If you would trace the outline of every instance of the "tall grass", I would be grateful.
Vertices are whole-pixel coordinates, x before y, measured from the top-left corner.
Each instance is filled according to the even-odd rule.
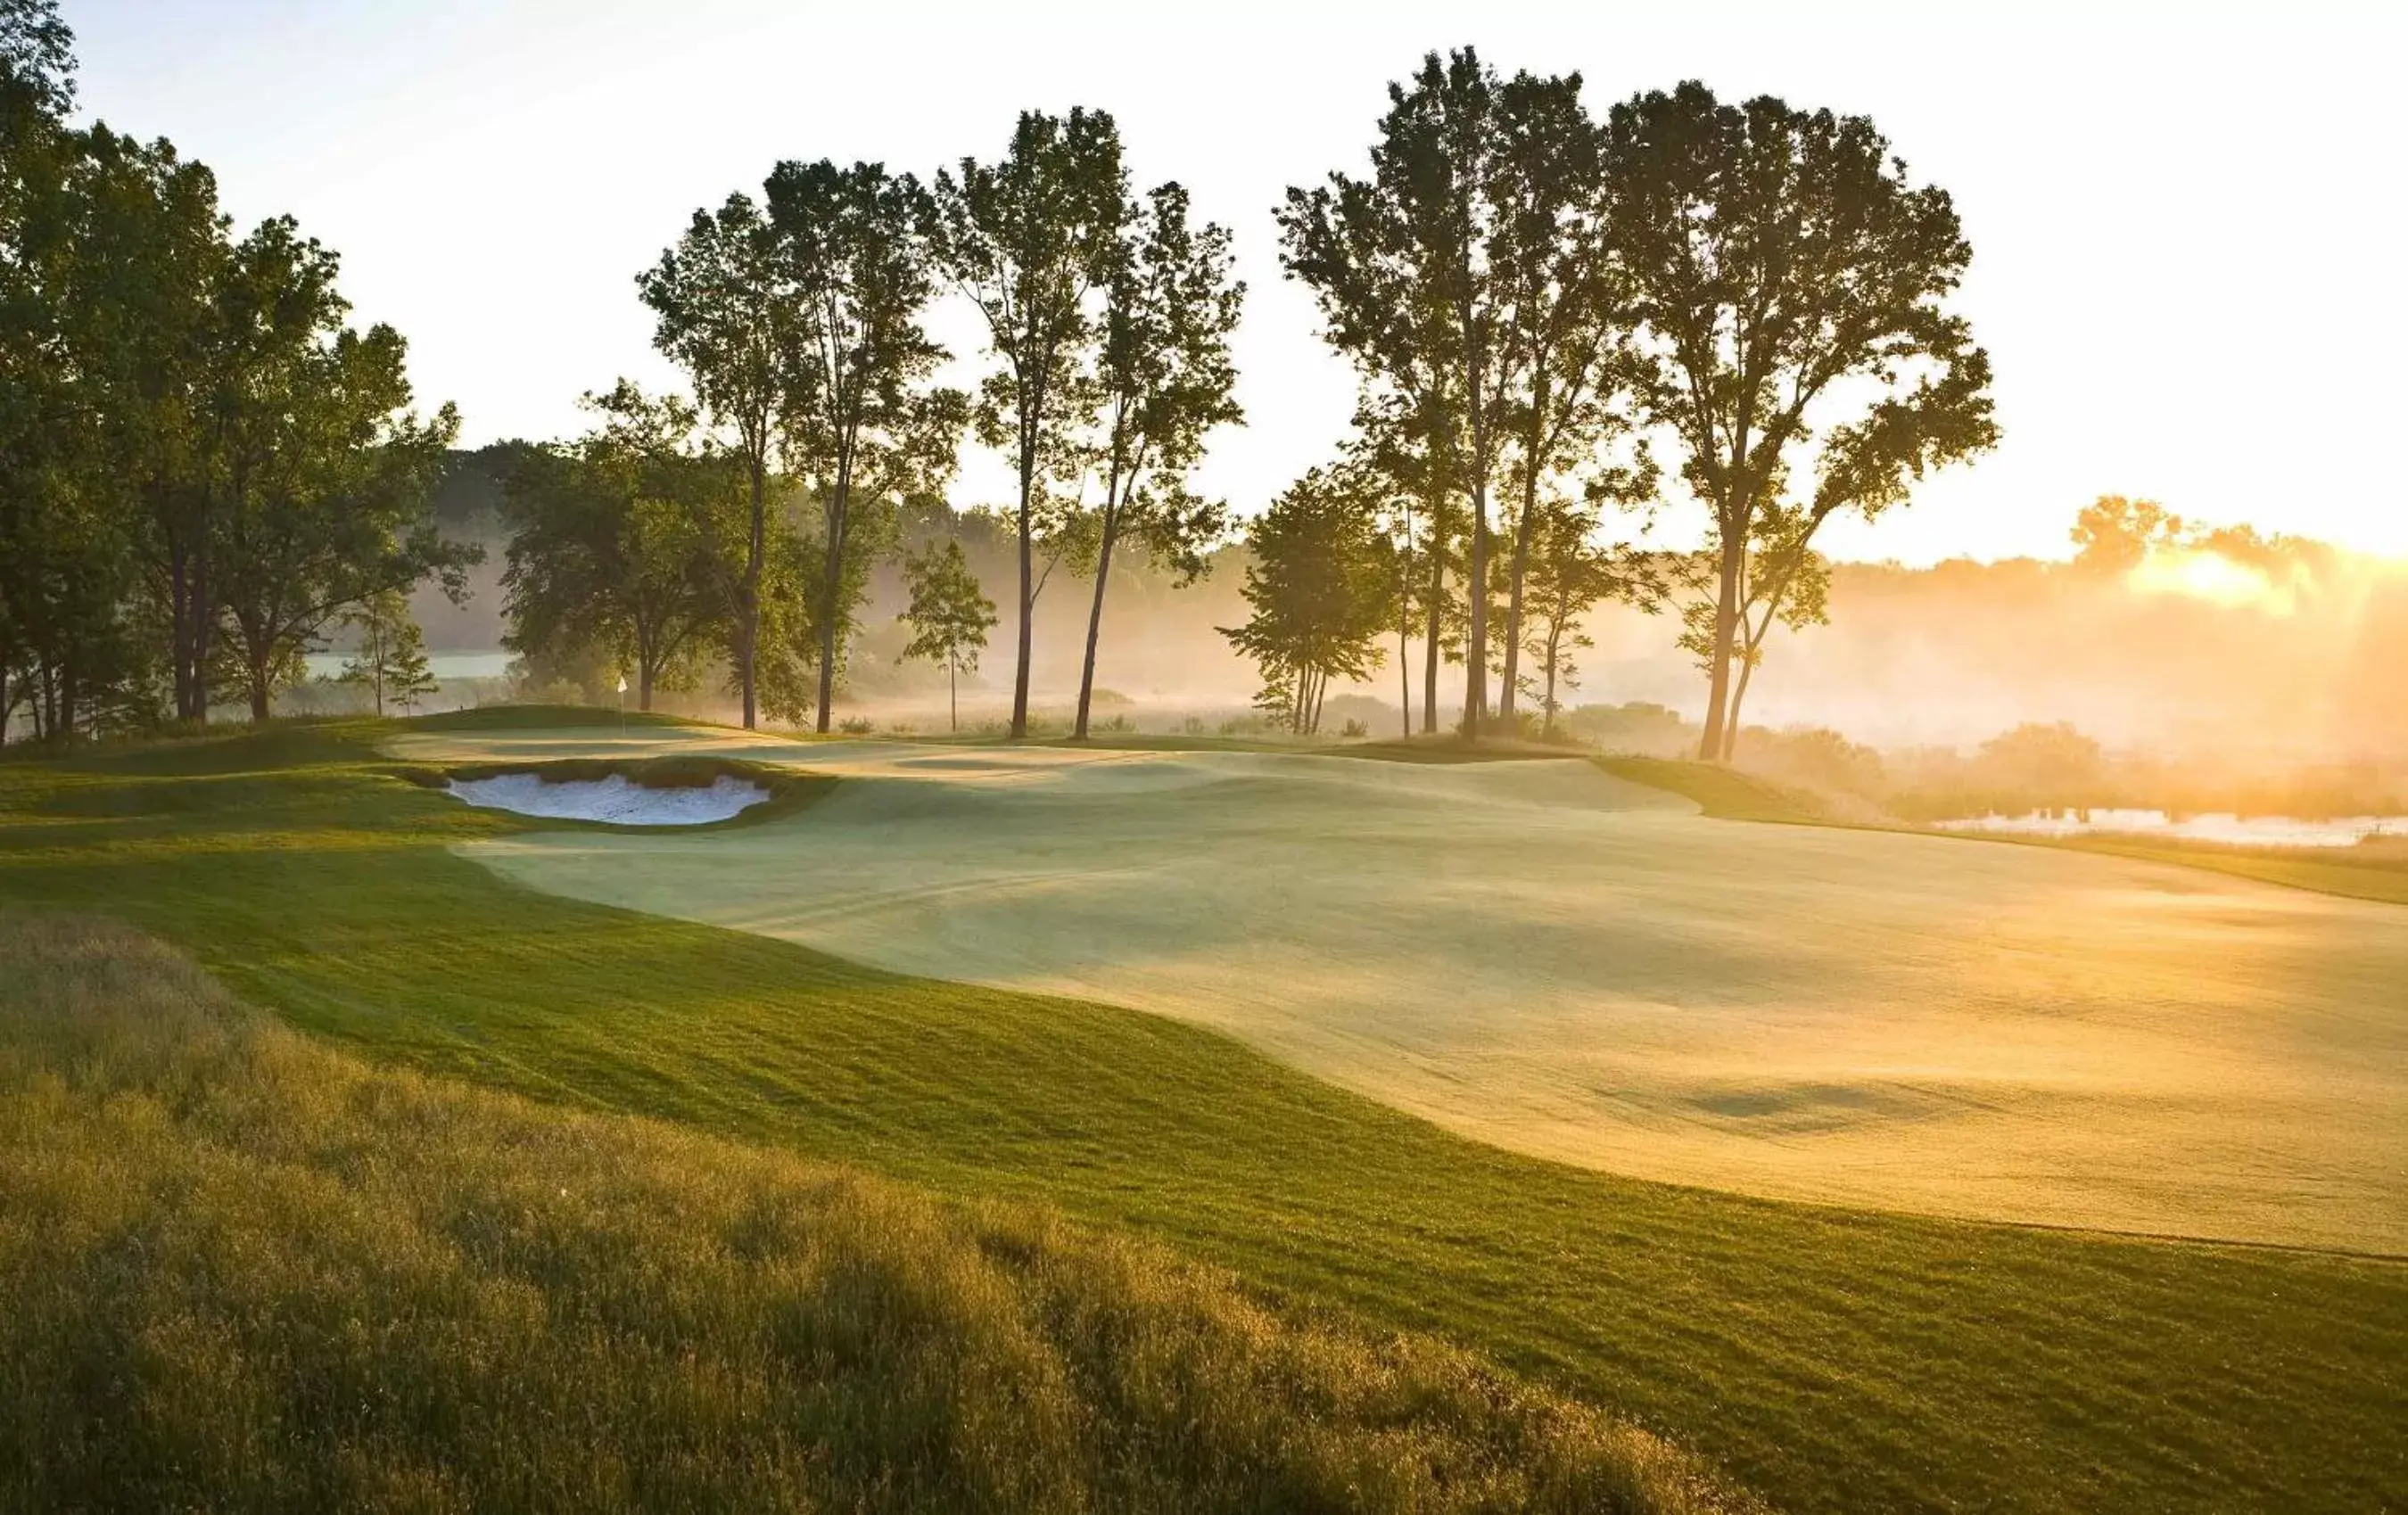
[[[1249,1297],[1226,1276],[1023,1206],[951,1207],[849,1172],[627,1117],[580,1115],[351,1059],[236,1005],[185,960],[122,925],[0,913],[0,1509],[211,1509],[1702,1510],[1737,1505],[1663,1443],[1412,1337],[1377,1339]]]

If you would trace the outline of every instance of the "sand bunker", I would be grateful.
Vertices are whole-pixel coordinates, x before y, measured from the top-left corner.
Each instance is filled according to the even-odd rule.
[[[695,836],[552,833],[475,844],[468,852],[514,880],[578,897],[782,936],[888,968],[1108,1001],[1217,1026],[1316,1075],[1497,1145],[1622,1173],[1766,1194],[1970,1216],[2408,1252],[2408,912],[2157,864],[1919,836],[1705,821],[1684,803],[1569,761],[1441,766],[1240,753],[1145,754],[761,740],[666,730],[627,743],[558,732],[413,737],[403,750],[421,760],[730,750],[846,777],[833,794],[788,822]]]
[[[723,775],[708,787],[652,787],[615,774],[598,780],[547,781],[536,773],[512,773],[480,779],[451,780],[447,791],[472,806],[506,809],[538,817],[590,821],[638,826],[690,826],[724,821],[771,797],[762,787]]]

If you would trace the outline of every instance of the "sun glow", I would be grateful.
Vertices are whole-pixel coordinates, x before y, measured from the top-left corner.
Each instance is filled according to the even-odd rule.
[[[2184,550],[2152,554],[2130,572],[2125,582],[2135,593],[2181,594],[2228,607],[2262,608],[2273,614],[2287,615],[2297,607],[2293,584],[2277,581],[2262,569],[2208,550]]]

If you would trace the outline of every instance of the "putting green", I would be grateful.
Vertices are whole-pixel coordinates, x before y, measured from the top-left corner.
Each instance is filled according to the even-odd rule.
[[[504,761],[719,750],[853,779],[800,816],[716,835],[531,834],[467,849],[505,877],[566,895],[795,939],[891,969],[1105,1000],[1220,1027],[1312,1073],[1496,1145],[1621,1173],[1783,1197],[2057,1224],[2408,1253],[2408,912],[2152,863],[1904,835],[1705,821],[1684,802],[1569,761],[1430,766],[1254,753],[1125,753],[766,739],[660,728],[597,739],[595,732],[413,735],[395,750],[419,761]]]

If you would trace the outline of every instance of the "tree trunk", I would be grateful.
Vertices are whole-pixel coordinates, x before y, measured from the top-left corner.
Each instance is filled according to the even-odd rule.
[[[268,668],[265,657],[253,650],[247,658],[251,713],[253,723],[264,723],[269,720],[271,693]]]
[[[1089,734],[1090,708],[1102,612],[1111,558],[1117,532],[1117,507],[1108,505],[1101,538],[1084,650],[1073,735],[1076,739],[1085,740]]]
[[[192,721],[194,697],[190,651],[191,640],[187,607],[189,601],[188,574],[181,540],[171,539],[169,546],[169,597],[171,669],[176,713],[179,722]]]
[[[190,655],[192,665],[191,679],[193,707],[190,720],[206,725],[210,701],[209,666],[216,619],[210,592],[208,557],[205,553],[194,566],[191,606],[192,632]]]
[[[1515,712],[1524,612],[1524,587],[1538,491],[1536,466],[1527,465],[1523,506],[1516,526],[1509,573],[1509,593],[1502,677],[1498,696],[1498,715],[1509,730]]]
[[[750,463],[750,537],[747,567],[740,595],[738,638],[739,679],[741,696],[741,723],[745,730],[756,729],[758,712],[756,681],[760,590],[766,548],[766,461],[756,450]]]
[[[1557,707],[1556,691],[1560,632],[1559,628],[1552,632],[1548,639],[1544,670],[1544,693],[1542,705],[1542,737],[1551,737],[1555,729]]]
[[[958,662],[949,654],[947,661],[949,679],[949,728],[953,734],[958,734],[957,678]]]
[[[843,565],[842,561],[843,540],[849,527],[850,478],[838,477],[835,499],[826,514],[826,553],[819,644],[819,663],[814,729],[823,736],[831,731],[834,668],[837,651]]]
[[[1489,543],[1485,480],[1478,480],[1471,493],[1474,519],[1467,582],[1469,615],[1464,732],[1467,740],[1478,740],[1486,722],[1487,631],[1485,592]]]
[[[1708,762],[1720,762],[1727,727],[1726,713],[1729,685],[1729,668],[1736,627],[1739,578],[1745,549],[1743,534],[1734,545],[1732,532],[1725,530],[1721,559],[1714,636],[1711,651],[1709,703],[1699,750],[1700,758]]]
[[[1741,715],[1751,679],[1755,659],[1753,648],[1742,650],[1739,678],[1730,696],[1728,716],[1725,728],[1719,760],[1727,765],[1734,760],[1737,740],[1741,728]]]
[[[1026,738],[1028,728],[1028,698],[1033,644],[1033,610],[1032,493],[1035,466],[1035,439],[1024,424],[1019,474],[1020,490],[1018,529],[1019,620],[1013,700],[1009,736],[1015,739]]]
[[[655,675],[655,668],[652,663],[639,658],[638,679],[638,712],[651,713]]]
[[[1435,735],[1439,673],[1440,665],[1445,571],[1442,543],[1434,547],[1426,618],[1423,730],[1426,735]]]

